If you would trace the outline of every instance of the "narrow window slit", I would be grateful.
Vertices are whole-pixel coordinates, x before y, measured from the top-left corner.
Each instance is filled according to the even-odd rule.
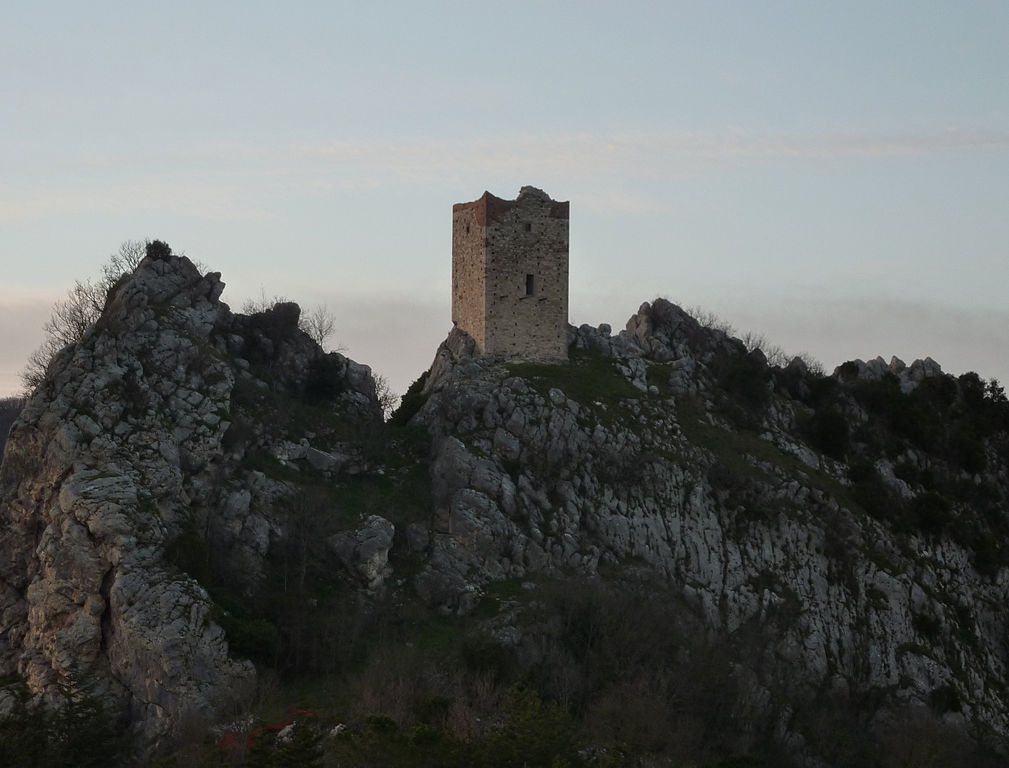
[[[526,274],[525,287],[525,295],[530,296],[534,295],[534,274]]]

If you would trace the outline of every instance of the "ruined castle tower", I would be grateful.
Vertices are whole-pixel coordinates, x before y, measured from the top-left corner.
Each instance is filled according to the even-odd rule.
[[[553,201],[545,192],[530,186],[523,186],[516,200],[503,200],[486,192],[477,201],[453,205],[452,278],[452,316],[454,324],[474,338],[481,353],[507,359],[548,360],[567,360],[569,203]]]

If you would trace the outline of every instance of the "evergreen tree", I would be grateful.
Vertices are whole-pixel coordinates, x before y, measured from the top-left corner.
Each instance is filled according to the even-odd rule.
[[[124,764],[126,742],[124,730],[118,724],[110,708],[98,697],[90,693],[72,676],[58,686],[59,697],[57,703],[49,706],[33,698],[25,683],[20,682],[7,686],[3,693],[13,698],[12,706],[7,716],[0,720],[0,764],[6,768],[111,768]]]
[[[50,734],[51,749],[50,764],[54,768],[107,768],[123,764],[126,743],[124,730],[118,726],[110,707],[97,695],[88,690],[86,679],[73,675],[59,684],[61,702],[51,721]]]

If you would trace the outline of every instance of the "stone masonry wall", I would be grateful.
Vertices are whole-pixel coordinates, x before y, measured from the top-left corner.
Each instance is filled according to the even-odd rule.
[[[486,229],[481,203],[482,199],[474,203],[457,205],[453,207],[452,280],[452,317],[454,324],[474,338],[480,351],[485,351],[486,271]]]
[[[487,193],[474,203],[454,206],[453,257],[453,318],[459,327],[472,335],[483,353],[509,359],[563,360],[567,358],[569,205],[551,200],[545,193],[532,187],[523,187],[515,201],[502,200]]]

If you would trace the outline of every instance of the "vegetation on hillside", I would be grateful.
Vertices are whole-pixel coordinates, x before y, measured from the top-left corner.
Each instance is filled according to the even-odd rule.
[[[706,635],[673,593],[658,584],[596,581],[581,583],[559,579],[499,584],[487,595],[479,615],[468,618],[437,617],[411,600],[357,608],[368,620],[338,627],[330,642],[340,648],[341,663],[325,672],[289,677],[263,696],[255,717],[208,733],[163,759],[161,766],[244,765],[248,766],[475,767],[479,768],[652,766],[724,768],[797,766],[777,742],[775,718],[755,718],[755,702],[748,700],[747,672],[736,664],[743,655],[761,653],[761,628],[754,626],[728,640]],[[884,724],[870,722],[872,707],[858,695],[826,690],[795,709],[813,753],[835,755],[838,764],[855,768],[898,768],[908,765],[1001,765],[1000,760],[968,741],[942,719],[951,706],[937,698],[931,711],[911,709]],[[486,628],[494,615],[507,615],[534,628],[526,648],[505,644]],[[279,732],[293,723],[286,737]]]
[[[739,660],[760,657],[770,625],[747,625],[729,637],[709,635],[669,585],[615,575],[588,582],[558,577],[490,584],[477,610],[468,617],[442,617],[414,598],[408,581],[417,563],[405,547],[394,548],[395,573],[408,577],[380,599],[365,599],[326,569],[324,553],[300,546],[276,553],[273,561],[307,577],[296,586],[278,572],[267,591],[232,611],[243,622],[272,629],[268,643],[240,645],[278,685],[259,702],[256,721],[237,738],[212,734],[181,749],[164,764],[288,765],[295,750],[305,765],[408,766],[790,766],[799,764],[778,738],[779,723],[755,703],[750,672]],[[961,434],[1000,440],[1007,406],[996,382],[979,385],[974,374],[902,394],[889,380],[850,386],[826,377],[761,366],[748,357],[713,361],[721,386],[713,420],[699,401],[682,398],[676,405],[678,420],[692,443],[711,451],[716,460],[708,482],[730,503],[755,514],[764,464],[805,471],[813,483],[897,529],[922,536],[943,533],[973,453]],[[910,708],[881,723],[872,719],[874,693],[825,690],[797,703],[789,690],[770,691],[794,708],[792,727],[805,735],[810,754],[830,755],[837,765],[878,768],[923,764],[996,766],[1002,761],[946,721],[959,707],[955,688],[932,690],[929,709]],[[601,413],[643,395],[597,354],[577,353],[568,366],[509,365],[509,374],[522,376],[542,395],[557,386]],[[801,428],[814,446],[851,467],[851,488],[784,455],[760,436],[757,428],[774,397],[786,397],[809,409]],[[870,456],[898,457],[926,444],[952,468],[924,477],[900,469],[920,490],[911,501],[899,502],[875,476]],[[367,485],[353,503],[383,505],[386,512],[425,492],[426,477],[393,474],[403,479]],[[387,460],[398,457],[400,473],[425,462],[424,435],[386,426]],[[336,495],[329,503],[305,507],[305,523],[316,526],[339,506]],[[971,514],[985,514],[972,500],[962,511],[962,536],[972,536]],[[494,627],[523,626],[522,644],[506,642]],[[396,522],[397,526],[425,519],[424,502]],[[412,413],[424,382],[422,378],[403,401]],[[291,722],[300,741],[283,741],[277,734]],[[854,408],[866,409],[871,418],[852,428]],[[769,622],[794,620],[787,604]],[[929,616],[917,617],[921,632],[930,632]],[[307,541],[324,538],[317,527]],[[884,505],[873,493],[888,494]]]
[[[33,698],[21,681],[6,681],[0,685],[0,699],[4,704],[6,716],[0,719],[0,764],[7,768],[114,768],[125,765],[129,749],[127,723],[108,703],[105,698],[90,690],[85,678],[71,677],[70,683],[60,686],[57,700],[44,703]]]

